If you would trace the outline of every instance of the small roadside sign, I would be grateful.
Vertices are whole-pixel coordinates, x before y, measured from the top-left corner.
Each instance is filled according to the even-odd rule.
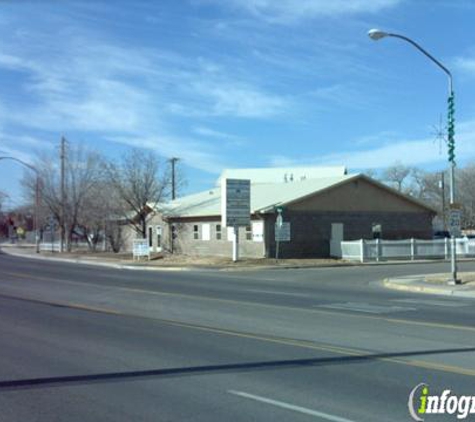
[[[142,257],[147,257],[150,261],[150,253],[149,240],[147,239],[134,239],[133,242],[133,259],[139,259]]]
[[[291,240],[291,229],[290,222],[282,222],[282,224],[280,227],[276,222],[275,229],[275,240],[276,242],[289,241]]]
[[[453,236],[457,236],[460,235],[461,229],[461,209],[456,208],[452,208],[451,210],[450,208],[449,219],[449,226],[450,232]]]

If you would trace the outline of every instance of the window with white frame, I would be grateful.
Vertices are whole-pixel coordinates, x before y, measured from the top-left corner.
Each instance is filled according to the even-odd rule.
[[[252,233],[252,227],[250,226],[246,226],[245,231],[245,239],[249,241],[251,241],[253,240]]]
[[[161,248],[162,246],[162,227],[160,226],[156,226],[157,245],[157,248]]]
[[[193,224],[193,239],[195,240],[199,240],[199,227],[196,223],[194,226]]]
[[[221,240],[222,238],[222,228],[221,224],[217,224],[215,228],[216,240]]]

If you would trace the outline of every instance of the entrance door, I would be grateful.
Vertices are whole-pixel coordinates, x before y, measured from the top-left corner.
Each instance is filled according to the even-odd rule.
[[[341,258],[342,254],[341,247],[341,243],[344,239],[344,227],[343,223],[332,223],[331,228],[330,252],[330,256],[338,258]]]

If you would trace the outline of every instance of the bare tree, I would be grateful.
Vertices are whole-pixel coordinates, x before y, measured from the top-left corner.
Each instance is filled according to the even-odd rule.
[[[367,176],[373,179],[378,179],[378,173],[375,169],[369,168],[365,170],[362,173]]]
[[[384,170],[381,179],[397,189],[399,192],[403,192],[403,190],[408,179],[411,174],[412,168],[404,165],[397,161],[395,164],[389,167]]]
[[[475,229],[475,164],[471,164],[466,167],[458,171],[457,180],[457,202],[461,203],[462,207],[462,227],[468,229]]]
[[[67,245],[70,250],[73,235],[81,236],[86,235],[83,229],[86,216],[93,202],[102,202],[102,195],[97,195],[95,188],[103,178],[103,160],[97,152],[87,149],[81,145],[68,145],[67,156],[65,167],[65,188],[64,219],[62,215],[61,184],[58,157],[54,154],[43,154],[39,156],[35,165],[39,172],[41,183],[40,193],[42,202],[46,208],[43,217],[43,221],[48,216],[52,216],[63,226],[67,236]],[[34,197],[35,181],[31,174],[25,173],[23,181],[29,197]]]
[[[2,191],[0,191],[0,211],[1,213],[3,209],[3,205],[6,200],[7,200],[8,196],[7,194]]]
[[[157,157],[154,153],[135,149],[131,149],[122,159],[119,164],[111,163],[107,166],[108,180],[115,189],[118,197],[125,205],[123,212],[125,218],[128,222],[143,239],[147,237],[146,229],[147,217],[152,210],[154,205],[166,199],[170,191],[170,172],[167,168],[165,162]]]

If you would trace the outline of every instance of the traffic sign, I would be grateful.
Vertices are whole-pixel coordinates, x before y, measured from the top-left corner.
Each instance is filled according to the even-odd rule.
[[[449,218],[449,226],[450,232],[453,236],[457,236],[460,235],[461,227],[461,218],[462,214],[460,209],[452,208],[454,209],[450,209]]]
[[[276,222],[275,229],[275,240],[276,242],[289,241],[291,240],[291,229],[290,222],[282,222],[282,226],[281,224],[280,228]]]

